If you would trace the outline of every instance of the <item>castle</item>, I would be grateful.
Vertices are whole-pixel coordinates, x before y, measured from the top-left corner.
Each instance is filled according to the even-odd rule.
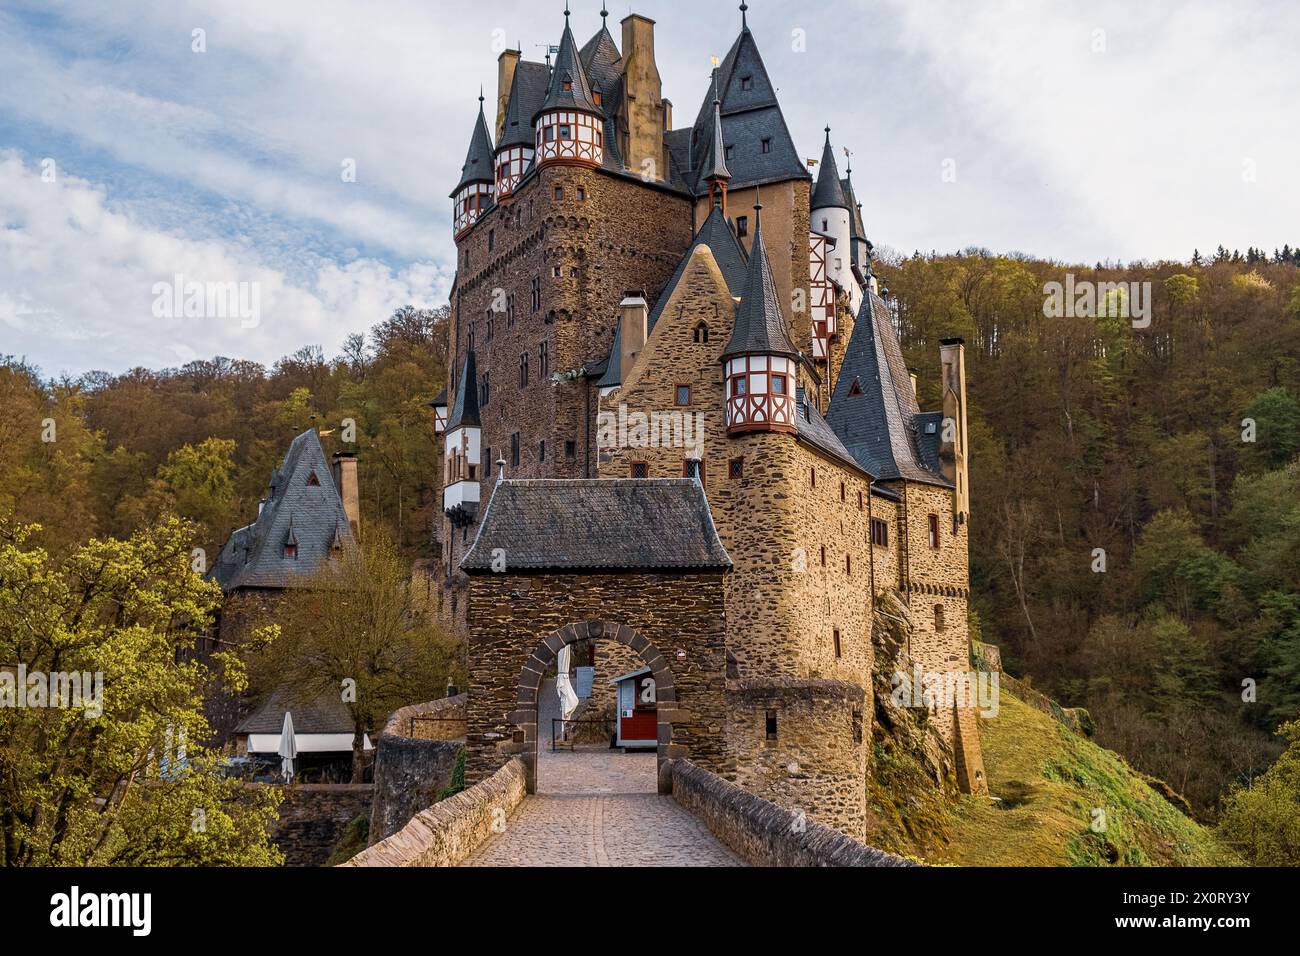
[[[655,23],[634,13],[622,21],[621,46],[604,26],[580,48],[567,19],[553,61],[529,63],[514,49],[500,54],[495,123],[480,107],[460,181],[452,192],[458,269],[451,297],[451,382],[435,405],[444,441],[443,516],[437,542],[448,616],[469,634],[469,777],[481,780],[509,755],[534,753],[538,740],[536,687],[562,646],[592,647],[599,680],[647,666],[658,686],[660,757],[688,757],[769,799],[861,838],[865,816],[864,782],[872,736],[873,609],[878,594],[895,591],[911,616],[910,659],[930,674],[969,671],[967,417],[963,343],[948,339],[939,353],[943,408],[924,413],[872,270],[872,252],[849,171],[841,178],[828,127],[815,181],[794,145],[742,4],[742,31],[714,72],[692,124],[676,130],[655,62]],[[938,705],[931,717],[954,754],[958,782],[966,792],[986,791],[974,711]]]

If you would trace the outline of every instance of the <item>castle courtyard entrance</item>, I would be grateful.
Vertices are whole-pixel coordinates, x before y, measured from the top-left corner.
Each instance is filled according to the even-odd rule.
[[[536,790],[509,820],[504,833],[492,838],[461,865],[469,867],[527,867],[743,866],[743,862],[717,840],[701,821],[678,805],[671,796],[658,794],[658,752],[612,748],[608,740],[553,747],[548,735],[537,743]],[[553,676],[542,681],[538,694],[538,724],[549,727],[552,719],[559,720],[560,700]]]

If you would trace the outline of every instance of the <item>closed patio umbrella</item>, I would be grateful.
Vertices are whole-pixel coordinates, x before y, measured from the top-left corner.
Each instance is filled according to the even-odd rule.
[[[278,754],[282,760],[282,773],[287,782],[292,782],[294,771],[294,761],[297,755],[297,746],[291,712],[286,710],[283,723]]]

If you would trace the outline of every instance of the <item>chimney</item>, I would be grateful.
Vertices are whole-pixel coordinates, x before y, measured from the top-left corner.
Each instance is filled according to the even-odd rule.
[[[958,337],[941,341],[941,356],[943,388],[943,421],[941,425],[940,448],[940,461],[944,476],[955,485],[954,498],[954,513],[959,523],[964,523],[969,512],[968,459],[966,396],[966,378],[964,356],[964,341]]]
[[[515,76],[517,66],[521,58],[521,51],[515,50],[506,50],[498,58],[498,104],[495,128],[496,134],[493,141],[499,143],[504,131],[504,121]]]
[[[648,304],[642,291],[632,291],[626,293],[620,305],[621,312],[620,323],[620,381],[626,383],[636,359],[644,347],[648,334]]]
[[[673,131],[673,105],[671,101],[666,98],[662,100],[663,110],[663,130],[665,133]]]
[[[664,131],[666,127],[661,78],[656,64],[654,46],[654,21],[634,13],[622,21],[622,59],[620,64],[624,80],[627,130],[627,144],[623,154],[627,170],[637,174],[650,175],[660,182],[666,178]]]
[[[339,494],[350,526],[354,535],[359,538],[360,530],[359,487],[356,455],[349,452],[338,452],[333,455],[332,469],[335,486]]]

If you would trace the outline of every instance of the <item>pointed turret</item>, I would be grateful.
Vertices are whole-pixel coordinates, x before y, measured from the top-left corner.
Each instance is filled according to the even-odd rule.
[[[479,112],[459,182],[450,195],[454,203],[454,230],[457,237],[473,225],[492,204],[495,175],[494,170],[494,150],[483,107],[484,98],[481,92],[479,99]]]
[[[725,144],[733,147],[734,157],[726,163],[730,174],[729,191],[735,193],[743,188],[791,180],[811,181],[811,177],[799,152],[796,148],[781,110],[774,85],[746,21],[731,48],[712,75],[708,92],[700,107],[691,132],[691,186],[698,197],[708,193],[706,178],[711,167],[709,150],[714,140],[715,100],[720,100],[721,125]]]
[[[833,208],[849,210],[849,205],[844,195],[832,144],[830,138],[830,126],[825,129],[826,137],[822,158],[820,162],[818,178],[812,200],[811,207],[814,211]]]
[[[566,7],[564,33],[552,69],[546,97],[535,118],[537,161],[539,166],[552,162],[582,163],[597,166],[604,162],[604,112],[596,102],[569,23],[569,12]]]
[[[740,303],[736,306],[734,331],[720,358],[726,365],[727,424],[729,436],[752,431],[795,431],[795,397],[799,354],[791,341],[762,235],[761,204],[755,204],[756,227]]]
[[[865,277],[869,272],[870,245],[867,239],[862,214],[862,205],[857,199],[855,190],[852,184],[852,171],[850,163],[842,183],[843,194],[850,211],[850,235],[852,250],[852,260]]]
[[[469,350],[463,365],[451,415],[447,425],[444,462],[444,512],[455,527],[464,527],[473,523],[477,516],[480,499],[479,471],[481,432],[475,353]]]
[[[720,206],[725,216],[728,186],[731,176],[726,161],[726,150],[721,120],[721,107],[720,100],[714,99],[714,124],[712,132],[712,141],[709,148],[709,158],[705,173],[705,180],[708,185],[711,206]]]
[[[533,165],[536,142],[533,120],[546,96],[550,78],[549,70],[546,64],[520,61],[515,67],[496,155],[496,198],[499,202],[510,196]]]
[[[836,301],[839,291],[849,293],[850,307],[855,310],[860,302],[860,287],[853,273],[853,255],[851,207],[844,194],[828,126],[817,182],[811,200],[810,227],[814,236],[823,239],[823,243],[813,242],[814,272],[822,271],[824,287],[814,291],[814,304],[813,327],[815,356],[818,361],[829,360],[831,340],[839,333]],[[824,269],[818,270],[817,264],[824,265]]]

